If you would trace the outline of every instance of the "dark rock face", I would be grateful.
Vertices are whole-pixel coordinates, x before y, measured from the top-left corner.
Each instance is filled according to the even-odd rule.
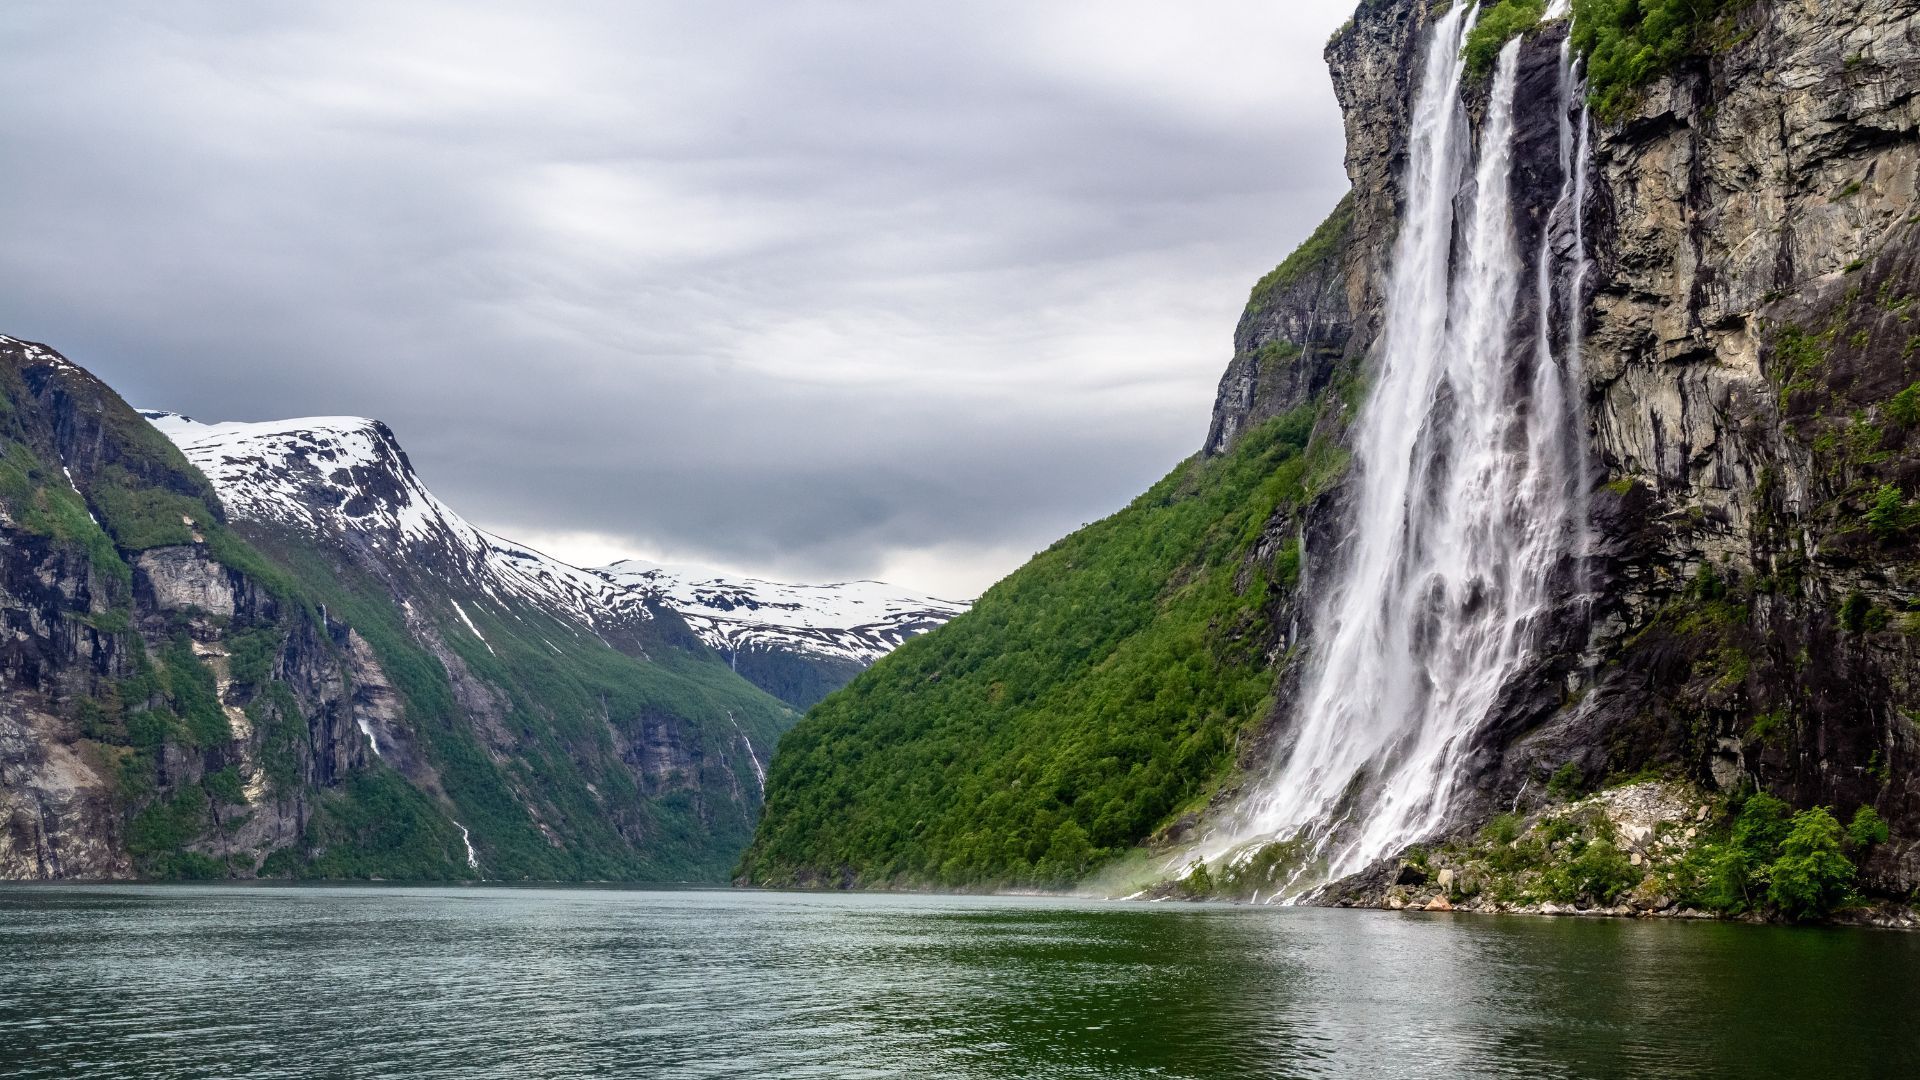
[[[1864,872],[1867,886],[1893,894],[1920,886],[1920,597],[1920,389],[1900,397],[1920,376],[1920,4],[1835,0],[1825,3],[1758,3],[1741,11],[1729,46],[1649,85],[1632,114],[1593,127],[1592,190],[1582,211],[1592,267],[1581,309],[1554,315],[1583,325],[1590,442],[1593,604],[1556,613],[1535,675],[1510,688],[1479,738],[1458,803],[1461,829],[1509,807],[1537,804],[1550,774],[1571,762],[1587,783],[1656,766],[1719,790],[1754,783],[1798,805],[1874,806],[1895,831]],[[1327,48],[1336,91],[1347,118],[1351,219],[1338,260],[1249,305],[1206,444],[1214,452],[1255,414],[1272,415],[1344,363],[1364,372],[1378,336],[1385,280],[1401,207],[1409,112],[1429,7],[1423,0],[1368,0]],[[1548,25],[1522,45],[1513,180],[1519,250],[1533,251],[1562,184],[1555,110],[1564,27]],[[1281,667],[1274,721],[1241,764],[1257,769],[1285,735],[1296,665]],[[1318,503],[1304,526],[1323,552],[1342,538],[1338,493]],[[1302,363],[1278,371],[1254,359],[1273,340],[1300,349]],[[1538,318],[1532,273],[1523,274],[1521,318]],[[1485,87],[1467,94],[1470,115],[1484,112]]]
[[[1327,386],[1344,355],[1353,331],[1344,268],[1353,222],[1352,198],[1341,203],[1298,253],[1257,284],[1234,334],[1234,356],[1220,384],[1204,451],[1211,456],[1226,453],[1240,433],[1311,400]]]

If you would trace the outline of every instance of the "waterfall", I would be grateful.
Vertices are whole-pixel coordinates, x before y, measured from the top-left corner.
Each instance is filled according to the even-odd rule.
[[[476,851],[471,843],[470,832],[467,827],[454,819],[453,823],[460,831],[465,848],[466,858],[469,867],[476,870],[479,868]]]
[[[1444,825],[1462,760],[1500,695],[1531,663],[1542,625],[1564,599],[1566,562],[1584,546],[1586,477],[1577,330],[1558,343],[1553,332],[1556,258],[1577,260],[1564,311],[1577,311],[1585,259],[1578,224],[1585,188],[1585,116],[1577,150],[1569,117],[1576,80],[1563,51],[1560,165],[1564,183],[1536,253],[1522,253],[1515,231],[1511,183],[1520,39],[1509,42],[1498,56],[1476,154],[1462,95],[1463,45],[1476,13],[1461,3],[1433,24],[1411,119],[1401,224],[1388,277],[1375,385],[1354,427],[1347,531],[1316,590],[1315,630],[1288,745],[1241,811],[1239,839],[1304,839],[1309,855],[1285,891],[1296,896],[1317,883],[1350,875]],[[1540,311],[1531,326],[1520,314],[1521,284],[1529,267]]]

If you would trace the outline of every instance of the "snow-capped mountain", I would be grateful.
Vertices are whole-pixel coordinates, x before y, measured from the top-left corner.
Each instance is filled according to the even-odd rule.
[[[179,414],[143,410],[142,415],[163,431],[213,483],[229,515],[244,520],[279,525],[391,553],[431,551],[439,572],[452,572],[477,592],[498,598],[515,596],[597,627],[611,616],[645,619],[647,611],[605,578],[477,529],[425,488],[391,430],[383,422],[355,417],[318,417],[254,423],[237,422],[205,424]]]
[[[603,634],[649,621],[660,608],[676,611],[700,640],[729,659],[742,675],[796,704],[807,705],[901,643],[964,612],[966,605],[922,596],[877,581],[796,585],[632,560],[597,569],[580,568],[477,528],[432,494],[419,478],[390,428],[382,422],[358,417],[317,417],[264,422],[202,423],[182,414],[142,411],[212,481],[230,517],[278,526],[418,564],[479,596],[526,601]]]
[[[727,654],[756,649],[792,649],[869,664],[910,638],[931,630],[963,612],[967,605],[913,594],[886,583],[867,580],[818,585],[798,585],[724,575],[699,567],[659,565],[641,560],[622,560],[596,571],[609,581],[664,599],[712,646]]]

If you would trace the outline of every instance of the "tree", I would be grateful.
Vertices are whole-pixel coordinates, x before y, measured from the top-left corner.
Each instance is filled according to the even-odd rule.
[[[1843,832],[1838,822],[1826,808],[1818,807],[1794,814],[1789,832],[1781,845],[1781,856],[1771,865],[1768,899],[1787,918],[1799,921],[1820,917],[1833,910],[1850,892],[1855,870],[1843,852]]]

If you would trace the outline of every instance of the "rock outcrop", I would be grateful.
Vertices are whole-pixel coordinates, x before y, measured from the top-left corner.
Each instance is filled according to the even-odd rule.
[[[6,637],[0,668],[0,879],[125,878],[140,872],[225,873],[233,859],[251,872],[266,853],[298,839],[311,817],[309,796],[365,762],[371,747],[355,723],[364,717],[350,687],[385,679],[373,658],[339,655],[350,630],[335,621],[300,617],[276,594],[217,556],[214,545],[228,540],[220,509],[199,477],[99,382],[45,348],[0,337],[0,390],[7,402],[0,498],[0,611]],[[231,677],[232,650],[244,639],[253,665],[240,685]],[[186,790],[201,792],[190,813],[173,820],[169,800]],[[156,540],[185,540],[130,551],[130,545]],[[269,681],[279,689],[272,698],[257,695]],[[163,823],[180,835],[155,836]]]

